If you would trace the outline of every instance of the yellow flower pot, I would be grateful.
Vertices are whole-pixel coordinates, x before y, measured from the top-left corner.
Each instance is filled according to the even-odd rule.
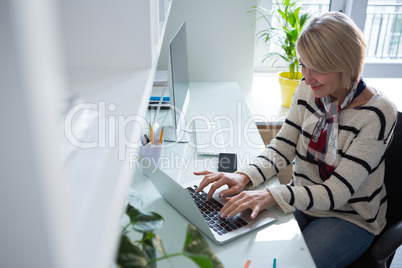
[[[301,72],[297,73],[297,79],[290,79],[290,72],[282,72],[278,74],[280,86],[281,86],[281,92],[282,106],[290,108],[292,98],[300,81],[302,77],[302,76]]]

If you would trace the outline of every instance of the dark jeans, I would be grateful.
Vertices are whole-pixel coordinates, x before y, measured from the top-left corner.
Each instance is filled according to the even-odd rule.
[[[296,210],[294,214],[301,230],[307,245],[315,263],[318,268],[342,267],[346,267],[351,264],[363,254],[369,247],[374,239],[374,235],[364,229],[344,220],[337,218],[317,218],[306,215],[300,211]]]

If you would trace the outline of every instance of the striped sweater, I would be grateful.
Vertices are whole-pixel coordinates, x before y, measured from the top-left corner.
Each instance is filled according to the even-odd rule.
[[[252,160],[250,164],[239,172],[248,175],[251,180],[249,188],[255,187],[274,175],[294,161],[292,180],[289,185],[282,185],[270,188],[271,192],[279,207],[286,214],[298,209],[309,215],[317,217],[337,217],[353,223],[375,234],[379,234],[385,225],[386,203],[386,190],[383,182],[385,165],[384,154],[392,135],[396,120],[397,113],[396,108],[386,97],[379,93],[364,105],[353,109],[345,109],[340,111],[338,119],[339,124],[338,147],[338,163],[331,177],[324,182],[320,177],[316,160],[310,160],[306,158],[307,149],[313,129],[322,113],[316,106],[314,97],[309,86],[302,80],[295,94],[285,122],[277,135],[260,155]]]

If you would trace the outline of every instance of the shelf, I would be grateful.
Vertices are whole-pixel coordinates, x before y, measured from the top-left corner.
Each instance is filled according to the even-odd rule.
[[[141,0],[139,1],[108,1],[85,3],[78,1],[66,1],[62,4],[64,36],[67,46],[65,50],[67,87],[70,95],[76,99],[66,119],[73,119],[74,126],[85,126],[85,132],[79,136],[79,141],[72,140],[84,148],[75,148],[70,145],[67,151],[65,166],[74,195],[74,207],[75,220],[80,237],[79,252],[87,252],[78,259],[85,267],[105,267],[105,263],[110,263],[118,242],[118,234],[128,189],[132,182],[135,166],[131,162],[131,155],[137,152],[140,142],[141,132],[147,124],[145,117],[166,26],[168,15],[172,1],[164,1],[166,12],[160,21],[160,0]],[[79,117],[79,112],[87,111],[93,116]]]
[[[6,39],[1,45],[1,58],[2,80],[5,87],[1,100],[4,113],[0,117],[3,125],[7,125],[2,143],[4,161],[6,168],[2,170],[3,181],[1,194],[3,201],[0,210],[4,217],[1,245],[5,250],[1,256],[0,267],[91,267],[104,268],[113,266],[121,229],[120,222],[123,215],[129,188],[133,180],[134,168],[130,167],[130,154],[136,152],[142,128],[146,125],[145,117],[169,13],[172,4],[172,0],[67,0],[53,1],[45,0],[39,2],[6,0],[0,9],[2,21],[1,33]]]

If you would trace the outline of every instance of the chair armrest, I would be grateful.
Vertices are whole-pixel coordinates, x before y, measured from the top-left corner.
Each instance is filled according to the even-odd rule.
[[[376,267],[386,267],[387,261],[389,257],[393,254],[402,243],[402,221],[400,221],[395,224],[383,234],[381,236],[377,241],[371,251],[371,254],[376,263]]]

